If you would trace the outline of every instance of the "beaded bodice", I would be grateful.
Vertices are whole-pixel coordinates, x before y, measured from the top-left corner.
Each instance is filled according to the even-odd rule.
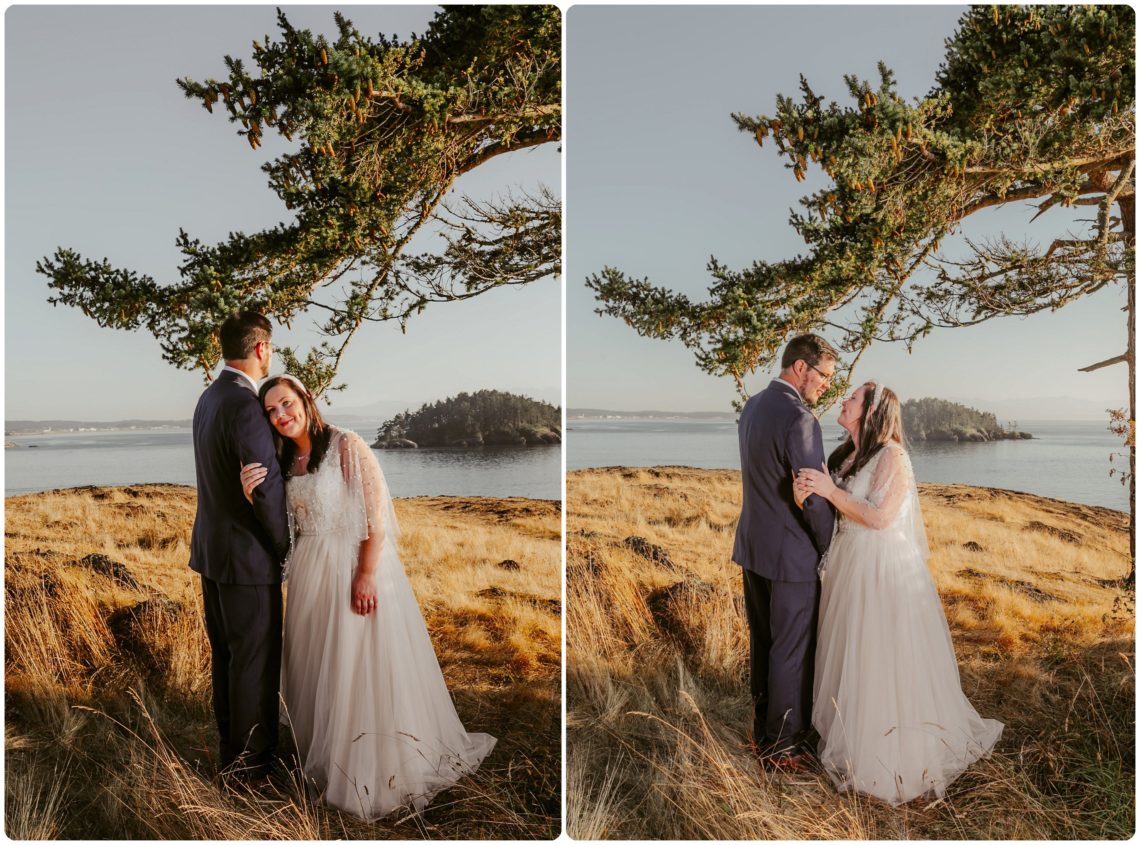
[[[292,531],[298,536],[318,534],[341,531],[356,535],[367,522],[361,476],[356,470],[356,462],[351,460],[347,433],[335,429],[327,450],[315,472],[289,477],[286,486],[287,497]]]

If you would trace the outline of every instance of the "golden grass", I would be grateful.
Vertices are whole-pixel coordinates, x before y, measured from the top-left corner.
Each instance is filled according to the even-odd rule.
[[[567,831],[574,838],[690,839],[793,839],[932,838],[975,839],[1128,838],[1134,831],[1134,603],[1113,581],[1130,569],[1126,514],[1020,494],[954,485],[921,485],[922,504],[932,550],[931,569],[943,599],[956,646],[964,690],[982,715],[1007,724],[995,754],[967,770],[942,801],[894,808],[860,795],[838,795],[822,774],[770,775],[760,771],[745,742],[750,721],[747,673],[747,639],[739,568],[729,560],[741,496],[738,472],[666,468],[576,470],[567,479]],[[665,552],[654,561],[625,542],[639,536]]]
[[[5,503],[6,789],[6,831],[11,838],[281,839],[554,838],[560,830],[560,556],[558,503],[517,499],[425,498],[397,500],[401,552],[460,716],[470,730],[493,733],[500,742],[478,772],[443,793],[422,814],[399,814],[370,825],[308,799],[298,778],[257,793],[221,789],[214,783],[216,735],[210,704],[209,651],[204,632],[198,577],[187,568],[189,534],[195,507],[194,489],[171,485],[140,485],[122,488],[83,488],[8,498]]]

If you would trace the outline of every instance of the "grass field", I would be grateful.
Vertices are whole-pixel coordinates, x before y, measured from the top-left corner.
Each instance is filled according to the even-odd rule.
[[[954,638],[964,690],[982,716],[1000,719],[1007,726],[994,754],[959,777],[944,800],[893,808],[865,796],[837,794],[823,774],[764,774],[748,750],[747,635],[739,568],[729,560],[740,503],[740,479],[738,472],[665,467],[569,472],[567,484],[567,831],[575,838],[672,839],[1123,839],[1135,833],[1134,600],[1115,581],[1129,571],[1127,514],[1032,496],[967,486],[919,485],[932,552],[931,566]]]
[[[217,739],[210,707],[209,651],[204,632],[198,578],[186,567],[195,503],[194,489],[170,484],[119,488],[83,488],[8,498],[5,503],[6,832],[11,838],[280,839],[553,838],[560,831],[560,516],[558,503],[523,499],[429,498],[397,500],[401,553],[462,721],[469,730],[495,734],[499,743],[478,772],[442,794],[420,815],[397,814],[372,825],[310,801],[293,782],[253,794],[223,790],[213,784]]]

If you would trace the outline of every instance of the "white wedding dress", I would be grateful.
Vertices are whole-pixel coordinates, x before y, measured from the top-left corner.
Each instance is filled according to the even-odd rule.
[[[421,810],[434,795],[476,769],[497,741],[485,733],[467,733],[457,716],[417,602],[396,549],[397,525],[389,492],[373,452],[356,433],[335,429],[327,452],[314,473],[289,478],[287,492],[294,546],[287,564],[287,599],[282,667],[283,717],[291,724],[307,784],[329,804],[371,822],[405,805]],[[377,608],[365,617],[352,612],[350,591],[361,541],[376,531],[383,532],[384,543],[377,575]]]
[[[853,477],[840,484],[856,499],[856,518],[841,517],[823,566],[814,684],[813,723],[820,736],[819,759],[838,789],[860,791],[896,805],[930,793],[942,797],[949,783],[974,761],[990,752],[1002,732],[1002,723],[980,717],[961,690],[958,667],[942,605],[927,566],[929,552],[910,459],[899,444],[887,444]]]

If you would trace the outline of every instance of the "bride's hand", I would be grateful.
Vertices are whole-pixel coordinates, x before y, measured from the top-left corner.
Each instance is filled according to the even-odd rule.
[[[806,490],[807,495],[815,494],[829,500],[837,489],[829,473],[814,469],[804,468],[797,473],[796,485]]]
[[[377,603],[377,593],[374,573],[363,573],[358,569],[353,577],[351,591],[352,611],[359,615],[367,615],[376,609]]]
[[[256,463],[243,464],[241,469],[240,478],[245,498],[252,503],[252,493],[255,488],[260,485],[267,475],[268,471],[264,464]]]
[[[807,486],[805,481],[801,480],[798,476],[793,476],[793,497],[796,504],[802,511],[804,503],[811,492]]]

